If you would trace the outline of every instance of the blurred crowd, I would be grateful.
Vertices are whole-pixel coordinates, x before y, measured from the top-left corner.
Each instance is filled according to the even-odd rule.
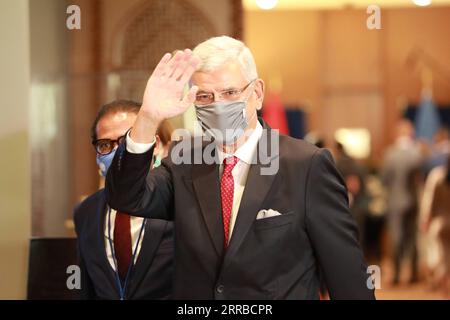
[[[351,157],[343,144],[336,142],[334,146],[325,145],[324,140],[311,133],[304,138],[320,147],[329,147],[333,152],[336,164],[347,186],[351,211],[358,225],[361,245],[369,263],[380,265],[382,260],[389,259],[393,270],[392,278],[388,279],[394,287],[407,278],[410,284],[420,281],[426,282],[430,289],[438,291],[450,297],[450,133],[448,127],[441,127],[435,134],[431,142],[416,137],[414,126],[409,120],[403,119],[397,123],[395,141],[385,150],[382,163],[376,168],[370,168],[360,161]]]

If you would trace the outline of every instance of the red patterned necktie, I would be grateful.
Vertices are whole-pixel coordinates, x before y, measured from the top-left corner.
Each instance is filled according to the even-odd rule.
[[[131,228],[130,215],[118,212],[116,214],[114,228],[114,250],[117,262],[118,273],[123,281],[126,277],[127,273],[132,257],[132,251]]]
[[[228,245],[230,224],[232,209],[234,193],[234,180],[232,174],[232,170],[239,160],[234,156],[224,159],[223,168],[223,174],[221,180],[221,194],[222,214],[224,230],[224,246],[226,249]]]

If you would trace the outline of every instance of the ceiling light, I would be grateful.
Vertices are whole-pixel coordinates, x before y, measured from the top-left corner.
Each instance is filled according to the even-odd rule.
[[[256,5],[260,8],[265,10],[269,10],[274,8],[277,5],[278,1],[279,0],[256,0]]]
[[[431,4],[431,0],[412,0],[413,3],[419,6],[427,6]]]

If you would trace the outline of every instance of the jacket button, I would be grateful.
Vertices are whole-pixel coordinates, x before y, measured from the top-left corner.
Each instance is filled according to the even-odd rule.
[[[219,293],[223,293],[224,291],[224,286],[222,285],[218,285],[216,288],[216,292]]]

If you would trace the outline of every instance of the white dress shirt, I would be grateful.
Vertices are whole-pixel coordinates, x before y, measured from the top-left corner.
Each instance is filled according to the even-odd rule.
[[[233,203],[230,224],[230,230],[229,234],[230,240],[236,220],[240,204],[244,191],[250,166],[254,155],[257,150],[257,145],[259,140],[262,135],[263,131],[261,124],[257,121],[256,127],[245,142],[245,143],[238,148],[233,155],[224,153],[220,148],[216,148],[219,160],[221,164],[219,171],[221,177],[223,170],[223,160],[228,157],[235,155],[239,160],[233,169],[232,172],[234,183],[234,190]],[[146,144],[144,143],[135,143],[127,133],[126,141],[128,152],[137,154],[146,152],[153,146],[154,142]]]
[[[106,252],[108,260],[112,268],[116,271],[115,263],[113,259],[111,247],[109,240],[108,229],[108,218],[110,218],[110,224],[111,228],[110,232],[111,238],[111,242],[114,246],[114,228],[115,224],[116,210],[111,209],[110,214],[106,214],[105,221],[104,235]],[[132,252],[134,252],[144,218],[131,216],[130,218],[132,245]],[[143,236],[144,238],[145,229],[144,227],[141,237],[140,241],[136,250],[136,255],[134,261],[136,263],[142,244]]]

